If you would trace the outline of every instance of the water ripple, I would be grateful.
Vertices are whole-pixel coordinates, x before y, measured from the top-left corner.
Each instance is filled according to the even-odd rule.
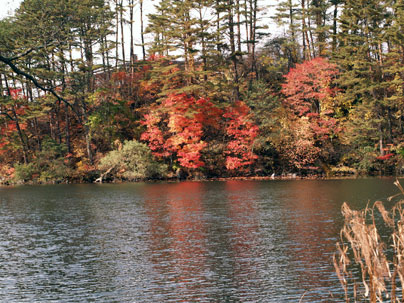
[[[370,181],[346,181],[225,182],[154,184],[31,186],[0,189],[0,302],[242,302],[297,302],[304,295],[302,302],[340,302],[342,292],[332,266],[331,259],[341,225],[340,206],[344,200],[351,200],[359,206],[390,188],[380,180]],[[363,195],[356,195],[363,188]]]

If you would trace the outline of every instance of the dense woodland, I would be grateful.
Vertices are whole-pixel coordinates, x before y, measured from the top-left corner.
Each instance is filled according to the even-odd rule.
[[[176,178],[212,178],[216,177],[285,175],[318,176],[401,173],[404,154],[404,0],[369,1],[355,0],[287,0],[270,7],[259,0],[162,0],[155,4],[155,14],[144,14],[144,0],[24,0],[13,16],[0,20],[0,183],[15,183],[84,182]],[[277,35],[267,24],[269,10],[278,25]],[[135,37],[134,25],[141,27],[140,37]]]

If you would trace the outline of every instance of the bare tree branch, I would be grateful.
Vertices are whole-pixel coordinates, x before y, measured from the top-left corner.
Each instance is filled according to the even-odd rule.
[[[80,122],[81,121],[81,117],[80,115],[70,103],[56,92],[53,88],[46,87],[37,81],[33,76],[18,68],[13,62],[16,58],[19,58],[23,56],[21,55],[13,58],[9,58],[5,57],[0,54],[0,62],[2,62],[9,66],[16,74],[23,76],[27,79],[31,81],[35,86],[45,92],[48,92],[54,96],[59,101],[64,103],[71,108],[78,118]],[[32,51],[33,51],[33,49],[29,50],[31,51],[24,53],[27,54]]]

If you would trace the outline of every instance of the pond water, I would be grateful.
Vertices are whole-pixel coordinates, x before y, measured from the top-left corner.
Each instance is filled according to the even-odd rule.
[[[0,302],[238,302],[298,302],[304,294],[301,302],[341,302],[342,289],[334,272],[332,258],[342,221],[340,206],[346,200],[354,208],[363,208],[369,200],[385,199],[397,192],[392,179],[360,179],[352,180],[239,181],[101,185],[73,185],[29,186],[0,188]]]

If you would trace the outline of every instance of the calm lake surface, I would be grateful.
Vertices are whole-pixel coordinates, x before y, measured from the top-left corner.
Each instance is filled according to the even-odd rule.
[[[0,189],[0,302],[7,302],[280,302],[298,302],[304,293],[303,302],[341,302],[341,288],[333,269],[332,258],[342,221],[339,208],[345,200],[354,208],[363,208],[369,200],[381,199],[385,202],[387,197],[398,192],[391,179],[360,179],[356,180],[325,180],[192,182],[147,184],[26,186]]]

